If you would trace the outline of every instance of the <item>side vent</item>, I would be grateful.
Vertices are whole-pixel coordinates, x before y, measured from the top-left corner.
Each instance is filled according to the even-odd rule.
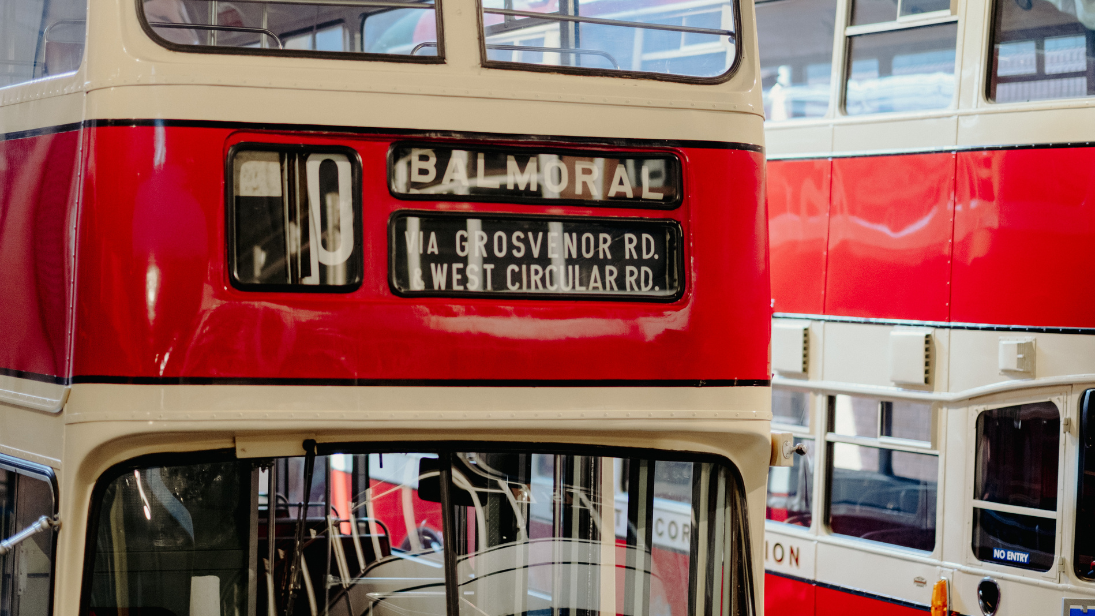
[[[893,383],[901,385],[914,385],[921,386],[929,384],[931,365],[931,330],[895,330],[890,333],[890,379]]]
[[[1000,374],[1012,378],[1031,378],[1035,376],[1036,343],[1035,338],[1029,337],[1028,338],[1008,339],[1003,338],[999,339],[998,356],[998,366]]]
[[[772,337],[772,369],[783,375],[805,376],[808,372],[809,350],[809,321],[801,322],[777,322],[773,324]]]

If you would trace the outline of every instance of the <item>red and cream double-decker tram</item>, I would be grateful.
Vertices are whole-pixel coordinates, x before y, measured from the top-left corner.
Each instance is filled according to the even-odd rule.
[[[771,451],[769,369],[770,296],[764,199],[763,118],[752,3],[745,1],[485,0],[481,2],[370,0],[0,0],[0,448],[0,612],[14,616],[285,616],[413,614],[760,614],[763,501]]]
[[[769,482],[765,551],[767,613],[992,614],[1081,614],[1094,607],[1091,460],[1095,347],[1089,243],[1095,233],[1091,166],[1095,128],[1095,16],[1089,3],[1051,0],[777,0],[756,3],[760,60],[765,100],[773,296],[773,424],[794,433],[810,453],[792,469],[773,469]]]

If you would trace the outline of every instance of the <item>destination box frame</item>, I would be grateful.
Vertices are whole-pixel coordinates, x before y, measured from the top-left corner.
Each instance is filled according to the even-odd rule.
[[[681,221],[673,218],[611,217],[601,216],[523,214],[465,211],[461,212],[426,210],[397,210],[390,215],[388,221],[388,265],[387,280],[389,289],[395,296],[408,299],[439,298],[465,300],[478,298],[510,301],[533,300],[568,301],[596,301],[618,303],[670,304],[680,301],[688,290],[688,281],[684,266],[688,261],[686,257],[684,237]],[[396,221],[405,217],[468,219],[478,218],[496,220],[528,220],[546,223],[572,221],[607,224],[635,223],[656,225],[671,230],[678,252],[674,261],[678,283],[676,292],[672,295],[658,296],[644,296],[604,293],[561,293],[425,290],[408,293],[398,287],[395,280],[396,262]]]

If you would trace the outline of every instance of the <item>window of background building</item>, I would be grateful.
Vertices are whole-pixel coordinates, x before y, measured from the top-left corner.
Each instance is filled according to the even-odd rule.
[[[1061,426],[1059,409],[1052,401],[985,410],[977,417],[975,435],[975,463],[972,549],[979,560],[1027,569],[1047,571],[1053,566],[1055,555],[1059,450]]]
[[[823,117],[829,108],[836,0],[769,0],[756,4],[756,11],[765,112],[766,119],[776,121],[797,118]]]
[[[12,552],[0,557],[0,570],[2,577],[0,584],[0,613],[9,616],[46,616],[50,613],[52,584],[53,546],[54,535],[52,531],[43,531],[36,534],[18,544]],[[53,517],[55,510],[53,486],[45,478],[16,471],[0,460],[0,537],[7,538],[33,524],[43,516]]]
[[[949,107],[954,100],[957,32],[957,19],[951,16],[949,0],[853,0],[851,25],[844,32],[849,39],[844,90],[845,112],[849,115],[940,109]]]
[[[1095,4],[1060,0],[1001,0],[996,3],[993,30],[993,48],[988,97],[996,102],[1015,102],[1090,96],[1095,95]]]
[[[927,551],[934,550],[936,534],[937,488],[939,468],[937,451],[931,448],[932,409],[929,404],[904,401],[888,401],[843,395],[829,397],[828,463],[829,467],[828,523],[833,533]]]
[[[773,430],[795,432],[795,444],[804,444],[807,451],[806,455],[794,457],[794,467],[772,467],[769,473],[766,515],[768,520],[806,527],[811,526],[812,514],[815,442],[810,432],[812,409],[812,396],[809,392],[780,388],[772,388]]]
[[[86,26],[86,0],[0,0],[0,87],[17,84],[74,71],[79,67],[83,54]]]

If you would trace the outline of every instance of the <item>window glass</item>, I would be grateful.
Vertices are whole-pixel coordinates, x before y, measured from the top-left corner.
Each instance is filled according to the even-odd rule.
[[[793,426],[810,427],[810,396],[809,392],[773,387],[772,392],[772,401],[773,423],[784,424]]]
[[[1095,389],[1088,389],[1081,398],[1079,453],[1079,464],[1075,534],[1074,570],[1079,577],[1090,580],[1095,578],[1095,500]]]
[[[907,401],[883,401],[881,405],[881,436],[927,443],[932,442],[932,410],[930,404]]]
[[[949,11],[951,7],[951,0],[901,0],[900,15],[903,16],[917,15],[927,13],[942,11]]]
[[[162,42],[185,46],[263,50],[274,53],[281,51],[411,55],[420,46],[430,48],[415,55],[436,57],[438,42],[434,3],[426,1],[406,0],[407,9],[396,6],[373,7],[355,6],[353,2],[287,2],[283,1],[222,3],[199,0],[142,0],[143,17],[151,30]],[[352,36],[346,24],[362,24],[361,36]]]
[[[837,434],[848,436],[860,436],[874,438],[879,436],[879,401],[875,399],[844,395],[831,396],[832,406],[832,431]]]
[[[1060,432],[1060,414],[1052,401],[986,410],[977,416],[974,490],[975,506],[973,512],[973,550],[979,559],[1017,567],[1045,571],[1054,563]],[[994,504],[1021,508],[1020,512],[995,510]]]
[[[766,514],[768,520],[806,527],[811,526],[812,516],[812,501],[814,454],[814,439],[795,438],[795,444],[805,444],[807,454],[794,456],[793,467],[773,467],[769,469]]]
[[[832,470],[830,493],[829,526],[834,533],[927,551],[933,550],[935,546],[938,463],[937,455],[916,453],[833,442],[830,451]]]
[[[17,544],[12,551],[0,558],[0,570],[2,577],[0,584],[0,613],[10,616],[47,616],[50,612],[54,533],[48,530],[37,533]],[[43,479],[0,468],[0,538],[6,539],[37,522],[43,516],[53,517],[55,510],[52,485]]]
[[[646,457],[608,457],[544,452],[363,453],[347,449],[345,453],[256,460],[213,460],[186,464],[130,466],[117,471],[96,489],[90,613],[203,614],[401,614],[446,614],[449,592],[458,592],[460,613],[497,616],[558,608],[585,613],[751,614],[744,537],[746,527],[738,481],[729,468],[712,462],[663,461]],[[445,578],[450,566],[459,574],[454,580]]]
[[[994,50],[989,83],[989,98],[997,102],[1015,102],[1089,96],[1095,95],[1095,81],[1092,77],[1095,60],[1095,7],[1089,2],[1064,2],[1060,0],[997,1],[994,20],[993,37]]]
[[[849,36],[848,75],[845,86],[845,110],[848,115],[939,109],[950,106],[954,96],[957,23],[947,23],[940,25]]]
[[[828,108],[830,93],[832,57],[836,4],[836,0],[773,0],[756,4],[758,37],[766,119],[775,121],[795,118],[824,116]]]
[[[483,0],[483,26],[486,37],[486,61],[491,62],[560,67],[629,71],[690,77],[717,77],[731,69],[736,53],[734,6],[729,0],[713,0],[699,4],[686,0],[669,0],[648,6],[602,0],[517,0]]]
[[[233,281],[243,288],[296,290],[320,287],[326,290],[347,291],[360,284],[363,273],[361,233],[360,170],[356,158],[342,152],[332,152],[240,149],[234,154],[232,209],[233,237],[232,266]]]
[[[0,0],[0,87],[21,83],[74,71],[80,66],[83,55],[86,27],[86,0]]]
[[[860,25],[886,22],[896,20],[898,12],[898,0],[853,0],[851,25]]]
[[[1060,433],[1060,415],[1053,402],[1036,403],[989,410],[982,413],[977,418],[976,437],[975,498],[982,501],[1053,511],[1057,509],[1058,475],[1058,457]]]

